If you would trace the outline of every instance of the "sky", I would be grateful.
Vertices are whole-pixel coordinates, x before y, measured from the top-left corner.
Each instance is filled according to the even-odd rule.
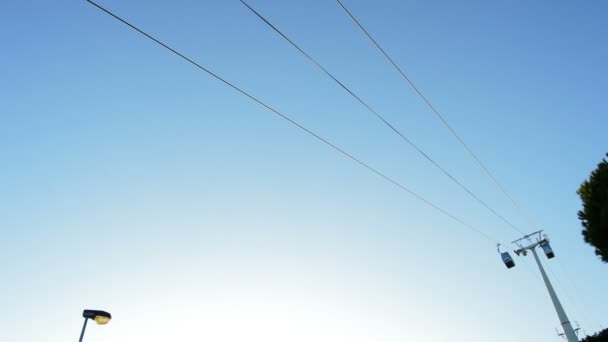
[[[0,265],[3,275],[0,284],[0,341],[67,341],[79,338],[83,308],[111,311],[113,319],[107,326],[88,324],[85,341],[341,341],[557,341],[558,320],[532,257],[515,257],[516,268],[504,268],[495,243],[507,245],[521,235],[487,210],[391,131],[236,0],[212,1],[103,1],[99,3],[490,237],[485,238],[364,168],[83,1],[4,1],[0,6],[0,37],[5,45],[0,56]],[[480,198],[524,232],[545,229],[557,257],[542,260],[570,319],[588,334],[607,327],[607,268],[583,241],[577,211],[582,207],[575,191],[607,151],[608,27],[605,1],[343,1],[466,142],[522,208],[513,205],[334,1],[283,1],[253,0],[249,3],[399,129]]]

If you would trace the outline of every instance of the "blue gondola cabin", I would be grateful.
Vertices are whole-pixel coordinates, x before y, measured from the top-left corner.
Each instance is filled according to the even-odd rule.
[[[515,266],[515,264],[513,260],[508,252],[504,252],[500,254],[503,262],[506,266],[509,269]]]
[[[548,259],[550,259],[554,257],[555,256],[553,252],[551,247],[548,242],[544,242],[546,243],[541,244],[543,251]]]

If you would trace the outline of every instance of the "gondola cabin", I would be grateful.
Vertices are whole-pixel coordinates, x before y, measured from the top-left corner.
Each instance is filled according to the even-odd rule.
[[[508,252],[502,252],[501,255],[502,260],[506,267],[509,269],[515,266],[515,264],[513,260]]]
[[[548,259],[550,259],[554,257],[555,256],[553,252],[551,247],[548,242],[546,242],[541,244],[543,251]]]

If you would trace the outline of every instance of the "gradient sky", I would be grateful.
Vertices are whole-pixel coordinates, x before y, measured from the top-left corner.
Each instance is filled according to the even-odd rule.
[[[0,35],[2,39],[0,97],[0,226],[1,230],[0,341],[75,341],[80,334],[83,308],[108,309],[115,318],[106,326],[89,325],[85,341],[335,342],[450,341],[560,341],[554,332],[559,323],[532,258],[516,258],[517,268],[505,269],[494,244],[344,157],[82,1],[54,1],[4,1],[0,6]],[[590,334],[608,323],[608,269],[581,238],[576,190],[607,151],[608,5],[605,1],[343,1],[434,104],[530,216],[532,223],[520,214],[333,1],[250,1],[256,8],[496,210],[523,230],[546,229],[557,257],[544,262],[569,316]],[[482,207],[402,141],[235,0],[209,1],[99,0],[101,4],[307,126],[498,241],[511,242],[519,235]]]

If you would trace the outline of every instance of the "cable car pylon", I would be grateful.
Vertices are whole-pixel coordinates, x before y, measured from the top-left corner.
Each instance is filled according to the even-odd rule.
[[[535,248],[540,246],[547,258],[550,259],[555,256],[553,251],[549,243],[547,236],[542,234],[542,229],[511,242],[519,247],[518,249],[514,251],[518,256],[521,255],[526,256],[530,251],[533,255],[549,294],[563,330],[563,334],[568,342],[579,342],[578,336],[573,328],[553,287],[541,263]],[[507,252],[503,253],[500,252],[500,246],[498,246],[501,257],[506,266],[509,268],[515,266],[510,256]],[[536,241],[531,240],[533,236]]]

